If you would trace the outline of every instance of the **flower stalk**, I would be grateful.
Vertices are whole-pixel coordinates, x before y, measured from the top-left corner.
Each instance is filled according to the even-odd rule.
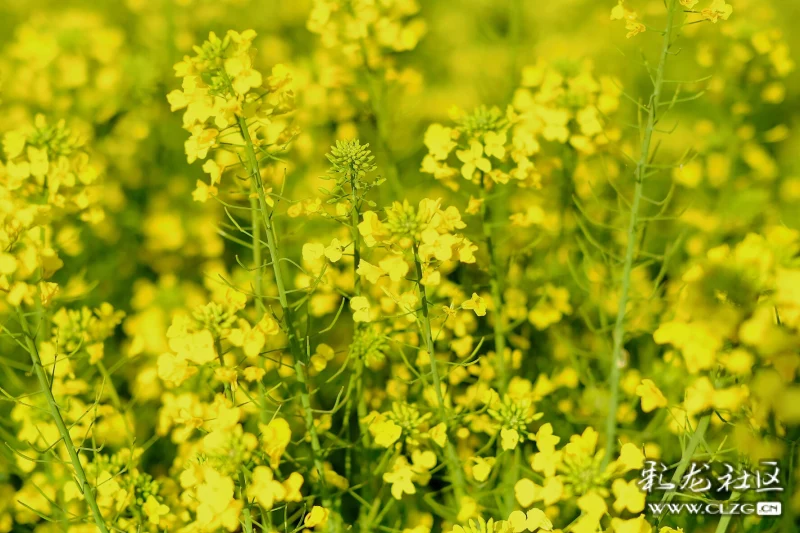
[[[31,359],[38,381],[47,400],[48,406],[59,433],[65,445],[73,467],[78,487],[92,514],[98,529],[101,533],[109,532],[99,508],[95,495],[95,488],[90,485],[74,444],[51,389],[51,385],[41,362],[35,340],[22,309],[17,309],[19,319],[26,342],[26,347]]]
[[[282,312],[282,320],[289,342],[290,350],[295,362],[294,368],[296,373],[297,380],[301,385],[300,399],[304,414],[304,420],[311,442],[313,464],[319,476],[323,504],[328,510],[333,507],[325,480],[325,473],[322,461],[322,451],[310,401],[311,390],[304,361],[306,360],[299,338],[294,328],[293,311],[289,304],[282,271],[277,239],[272,222],[261,177],[259,164],[255,151],[254,144],[244,117],[238,115],[237,120],[244,143],[247,170],[253,187],[257,193],[261,218],[267,239],[267,244]],[[334,518],[330,520],[332,527],[336,522]],[[338,531],[335,525],[330,531]]]
[[[413,253],[416,272],[416,283],[418,290],[420,302],[420,311],[418,318],[421,324],[426,349],[428,353],[431,367],[431,376],[436,396],[439,414],[441,421],[446,423],[448,419],[446,404],[442,389],[442,384],[436,359],[429,315],[429,310],[425,287],[422,282],[423,272],[416,241],[413,245]],[[447,437],[445,444],[445,460],[451,476],[451,481],[457,505],[459,505],[463,498],[467,494],[464,473],[454,446]]]
[[[489,265],[490,287],[495,316],[493,320],[493,336],[498,376],[497,381],[498,391],[501,396],[505,394],[508,382],[508,374],[505,357],[506,349],[506,325],[503,301],[503,284],[502,271],[499,267],[497,254],[493,238],[491,209],[485,204],[487,200],[485,196],[481,207],[483,216],[483,234],[488,253]]]
[[[357,172],[354,168],[350,179],[351,193],[351,237],[353,245],[353,258],[354,296],[361,296],[361,279],[357,271],[360,260],[360,248],[361,240],[358,227],[360,212],[360,205],[357,193]],[[354,363],[354,372],[353,383],[355,384],[357,401],[356,410],[361,441],[365,450],[369,448],[369,434],[367,425],[364,421],[368,414],[364,389],[364,379],[365,357],[357,357]],[[367,510],[364,506],[359,506],[359,521],[363,531],[369,531],[369,524]],[[345,424],[349,425],[352,409],[352,395],[348,395],[347,409],[345,417]],[[371,465],[368,457],[366,455],[363,459],[363,471],[366,473],[366,477],[370,477]],[[356,330],[362,326],[357,322],[353,324]]]
[[[666,64],[672,43],[674,18],[676,10],[676,0],[666,0],[667,19],[662,41],[662,46],[658,64],[653,82],[654,87],[647,108],[647,122],[641,141],[640,156],[635,169],[635,184],[627,233],[627,241],[622,274],[617,314],[613,331],[613,345],[609,376],[610,396],[609,409],[606,422],[606,449],[603,466],[608,464],[616,449],[617,411],[619,400],[620,363],[625,340],[625,320],[629,297],[636,244],[636,236],[639,223],[639,211],[643,193],[643,181],[650,158],[652,141],[658,117],[658,109],[661,99]]]

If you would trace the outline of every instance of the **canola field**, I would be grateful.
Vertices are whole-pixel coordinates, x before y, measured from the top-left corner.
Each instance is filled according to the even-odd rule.
[[[800,113],[795,0],[0,0],[0,533],[735,533],[800,531]]]

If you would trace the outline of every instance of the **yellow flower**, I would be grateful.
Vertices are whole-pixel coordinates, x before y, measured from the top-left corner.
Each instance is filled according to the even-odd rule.
[[[415,474],[405,457],[401,455],[394,462],[390,471],[383,474],[383,480],[391,485],[391,492],[393,497],[400,501],[405,494],[416,494],[416,488],[413,483],[412,479]]]
[[[342,258],[343,254],[343,248],[338,238],[333,238],[329,246],[325,248],[324,252],[329,261],[334,262],[338,262]]]
[[[453,129],[445,127],[439,124],[432,124],[427,129],[424,136],[424,142],[431,156],[435,159],[441,161],[446,159],[456,144],[453,140]]]
[[[197,202],[204,203],[211,197],[217,195],[218,191],[217,187],[211,186],[206,184],[200,180],[197,180],[195,189],[192,193],[193,200]]]
[[[731,5],[726,3],[725,0],[713,0],[712,4],[707,8],[701,10],[701,14],[704,19],[716,24],[720,19],[724,20],[728,20],[728,19],[732,13],[733,9]]]
[[[621,513],[626,510],[632,513],[638,513],[644,510],[646,493],[641,490],[637,484],[637,480],[633,480],[627,482],[619,478],[614,480],[612,487],[612,491],[616,499],[613,506],[617,513]]]
[[[386,274],[383,269],[371,264],[363,259],[360,259],[356,272],[359,276],[366,277],[370,283],[377,283],[380,277]],[[351,308],[353,304],[351,300]]]
[[[195,374],[197,373],[197,368],[189,366],[186,358],[182,356],[166,353],[159,356],[157,361],[158,377],[166,383],[174,386],[178,386]]]
[[[232,345],[242,348],[246,356],[252,358],[257,357],[266,343],[266,337],[263,331],[258,328],[251,328],[250,324],[245,319],[239,319],[237,328],[232,329],[228,339]]]
[[[580,497],[577,502],[578,506],[583,512],[583,513],[573,527],[572,531],[576,533],[593,533],[598,530],[601,519],[607,511],[607,507],[603,498],[595,492],[589,492]]]
[[[509,517],[508,522],[515,533],[519,533],[527,531],[534,532],[539,530],[546,531],[552,531],[553,526],[551,521],[547,518],[543,511],[539,509],[531,509],[526,513],[519,511],[513,511]]]
[[[484,152],[484,146],[479,142],[474,140],[470,142],[470,146],[468,150],[458,150],[456,154],[458,158],[463,164],[461,171],[462,176],[466,179],[472,180],[476,169],[486,173],[490,172],[492,168],[489,160],[483,156]]]
[[[481,483],[487,480],[491,472],[493,466],[495,462],[494,458],[473,457],[474,464],[472,468],[472,475],[475,480]]]
[[[534,508],[528,511],[526,517],[526,526],[529,532],[533,532],[539,530],[548,531],[552,531],[553,525],[542,510]]]
[[[378,241],[384,239],[388,234],[383,224],[376,213],[371,211],[365,211],[362,216],[362,222],[358,224],[358,229],[360,234],[364,240],[365,244],[369,247],[375,246]]]
[[[646,26],[640,22],[631,19],[626,22],[626,28],[628,31],[625,38],[630,38],[635,36],[646,31]]]
[[[382,420],[378,419],[369,425],[369,430],[378,445],[387,448],[392,445],[400,439],[402,432],[402,428],[393,421],[384,419]]]
[[[660,407],[665,407],[668,403],[664,395],[651,379],[643,379],[640,385],[637,386],[636,390],[636,394],[641,397],[641,404],[643,412],[650,412]]]
[[[263,378],[266,373],[264,369],[252,366],[248,366],[243,370],[243,374],[246,381],[253,382],[259,381]]]
[[[512,528],[515,533],[519,533],[523,532],[527,530],[527,519],[525,513],[521,511],[517,510],[511,513],[508,518],[508,521]]]
[[[679,0],[679,3],[686,8],[690,10],[694,8],[694,7],[698,2],[699,4],[699,0]]]
[[[289,476],[283,483],[285,491],[284,500],[288,502],[300,502],[303,498],[302,494],[300,490],[304,482],[303,476],[297,472],[292,472]]]
[[[477,293],[473,293],[472,297],[461,304],[461,308],[467,310],[473,310],[477,316],[486,316],[487,307],[484,300]]]
[[[387,273],[392,281],[397,282],[403,279],[409,271],[409,265],[403,258],[401,255],[390,255],[380,261],[379,266],[382,271]]]
[[[497,132],[489,131],[484,135],[485,151],[486,155],[494,157],[497,159],[503,159],[506,153],[505,146],[507,139],[506,132]]]
[[[273,468],[277,467],[284,452],[291,441],[291,430],[287,421],[282,418],[273,418],[267,425],[259,425],[263,447],[264,450],[270,458],[270,463]]]
[[[502,428],[501,431],[501,445],[503,450],[512,450],[516,448],[520,440],[520,434],[516,429]]]
[[[484,198],[477,198],[470,196],[468,203],[468,207],[464,211],[468,214],[474,215],[479,214],[484,203]]]
[[[516,482],[514,488],[515,498],[521,507],[528,507],[536,501],[541,499],[541,487],[535,484],[531,479],[523,478]]]
[[[570,295],[567,289],[562,287],[557,287],[549,283],[542,288],[542,297],[528,314],[528,319],[537,329],[542,330],[547,328],[551,325],[557,323],[566,315],[572,313],[572,308],[569,302]]]
[[[424,473],[432,469],[436,466],[437,460],[436,454],[432,451],[428,450],[423,451],[419,450],[414,450],[412,453],[412,461],[414,470],[420,473]]]
[[[535,438],[538,449],[541,451],[555,452],[555,447],[561,439],[561,438],[553,434],[552,424],[548,422],[542,425],[537,432]]]
[[[243,56],[233,57],[226,60],[224,66],[226,73],[233,77],[232,86],[235,92],[240,95],[246,94],[252,89],[260,87],[263,82],[261,73],[252,68],[250,57],[244,54]]]
[[[651,533],[652,529],[650,525],[643,515],[638,516],[640,517],[629,519],[612,518],[611,523],[611,529],[616,533]],[[662,527],[662,532],[664,531]]]
[[[320,525],[324,525],[328,519],[329,514],[329,510],[323,507],[314,505],[311,510],[305,517],[303,524],[304,527],[309,528],[313,528]]]
[[[653,334],[654,341],[659,344],[671,344],[681,349],[686,364],[686,368],[690,373],[695,374],[702,370],[711,368],[715,363],[717,351],[722,347],[723,342],[718,333],[705,324],[698,322],[687,323],[675,320],[661,324]]]
[[[142,509],[144,513],[148,518],[148,522],[153,525],[158,526],[162,517],[168,514],[170,510],[168,506],[160,503],[158,501],[153,495],[149,495]]]
[[[433,442],[434,442],[440,447],[444,447],[447,440],[447,428],[445,423],[441,422],[432,428],[429,432],[429,436]]]
[[[676,182],[689,188],[696,188],[701,182],[703,178],[703,166],[699,161],[694,160],[692,161],[677,167],[673,170],[673,178]]]
[[[634,443],[625,443],[621,449],[618,461],[626,470],[640,469],[643,466],[645,457],[641,450]]]
[[[205,172],[209,174],[211,183],[212,186],[218,184],[221,180],[221,176],[223,169],[218,165],[216,161],[212,159],[208,159],[203,165],[202,168]]]
[[[184,353],[188,359],[200,365],[213,361],[217,359],[217,355],[214,343],[214,339],[210,331],[206,330],[190,334],[187,338]]]
[[[198,520],[207,523],[211,523],[218,519],[226,512],[233,501],[234,489],[234,485],[233,481],[229,476],[225,476],[210,467],[205,467],[202,469],[204,481],[197,487],[197,499],[199,503],[197,514]]]
[[[267,510],[271,510],[275,503],[283,500],[286,494],[286,488],[277,480],[275,480],[272,470],[268,467],[264,466],[257,466],[253,471],[253,478],[247,488],[247,494],[249,498],[253,498],[258,502],[260,506]]]
[[[304,260],[308,262],[312,263],[324,256],[325,250],[325,246],[320,243],[305,243],[302,248],[302,255]]]
[[[622,0],[620,0],[617,5],[612,8],[610,18],[612,20],[622,20],[625,16],[626,11]]]
[[[350,299],[350,306],[353,311],[353,320],[356,322],[370,322],[370,304],[366,297],[361,296],[357,296]]]
[[[49,160],[46,149],[39,149],[32,146],[27,146],[27,153],[30,164],[30,171],[33,176],[42,177],[47,174],[49,167]]]
[[[45,307],[49,306],[53,298],[60,292],[60,288],[57,283],[49,282],[41,282],[39,285],[40,297],[42,305]],[[102,344],[99,345],[102,347]]]
[[[12,131],[5,134],[2,142],[4,151],[8,159],[12,159],[15,158],[22,153],[26,143],[26,135],[19,131]]]

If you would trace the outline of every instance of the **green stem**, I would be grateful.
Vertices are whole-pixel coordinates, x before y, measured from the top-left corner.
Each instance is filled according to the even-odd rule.
[[[508,373],[505,356],[506,352],[506,323],[504,309],[502,271],[499,267],[497,253],[494,244],[493,234],[491,226],[492,220],[491,208],[487,205],[488,199],[484,191],[482,209],[483,217],[483,232],[489,260],[490,289],[494,306],[493,327],[493,334],[496,363],[498,392],[501,398],[506,394],[508,380]],[[502,458],[500,464],[503,474],[502,510],[503,516],[507,516],[514,510],[515,500],[513,488],[517,480],[517,469],[509,464],[509,457],[506,453]]]
[[[297,380],[302,386],[300,394],[306,428],[311,440],[313,465],[318,472],[324,507],[332,511],[332,505],[325,480],[324,468],[321,457],[322,452],[310,402],[310,387],[306,374],[303,351],[294,328],[293,311],[288,302],[278,249],[277,237],[272,224],[254,145],[244,117],[237,116],[238,124],[243,138],[248,170],[253,187],[257,192],[261,217],[267,239],[268,250],[273,268],[274,278],[278,291],[279,302],[283,312],[282,320],[284,329],[288,337],[291,352],[295,362],[295,369]],[[338,531],[337,522],[333,517],[329,523],[333,532]]]
[[[259,205],[259,210],[267,239],[267,243],[274,274],[274,279],[278,290],[279,302],[283,312],[282,320],[289,342],[292,355],[296,357],[298,361],[304,359],[303,352],[299,339],[294,330],[293,310],[289,305],[282,272],[280,258],[278,254],[277,238],[274,231],[263,185],[261,178],[259,165],[250,133],[244,117],[237,116],[238,125],[245,144],[245,152],[247,159],[247,167],[253,187],[257,193]]]
[[[221,367],[224,368],[225,366],[224,355],[223,357],[222,351],[221,342],[219,338],[214,339],[215,349],[218,356],[218,360]],[[233,407],[235,405],[235,398],[234,393],[230,384],[228,383],[224,383],[224,388],[226,395],[231,402]]]
[[[503,301],[503,283],[501,271],[498,267],[498,259],[494,245],[491,224],[491,214],[484,194],[484,202],[482,207],[483,215],[483,232],[488,254],[491,295],[494,306],[493,328],[494,344],[498,377],[498,391],[501,396],[505,394],[508,381],[508,375],[505,358],[506,346],[505,317]]]
[[[239,494],[240,499],[244,502],[243,512],[244,518],[243,528],[245,533],[254,533],[252,515],[249,506],[248,500],[246,496],[246,480],[245,475],[242,469],[239,470],[239,483],[240,481]]]
[[[416,282],[418,289],[421,309],[419,319],[422,325],[422,331],[431,366],[431,375],[437,401],[440,420],[446,424],[449,419],[446,404],[441,385],[441,380],[435,355],[434,345],[430,323],[428,303],[426,295],[426,290],[422,282],[423,273],[421,261],[419,257],[418,246],[416,241],[413,245],[413,251],[417,277]],[[445,458],[448,469],[452,477],[451,481],[456,499],[456,505],[460,505],[463,498],[466,494],[466,484],[463,470],[452,442],[447,438],[445,446]]]
[[[65,445],[75,472],[75,476],[79,489],[91,511],[98,529],[103,533],[109,532],[96,500],[94,489],[89,483],[68,429],[61,414],[52,392],[50,384],[39,356],[38,351],[23,311],[18,307],[18,314],[21,326],[26,339],[27,350],[31,358],[37,378],[44,394],[45,394],[50,411],[58,430]]]
[[[353,242],[353,258],[354,296],[361,296],[361,280],[357,271],[361,255],[360,250],[361,240],[358,228],[360,212],[360,205],[358,200],[356,183],[357,175],[354,169],[350,180],[351,192],[351,238]],[[356,392],[358,426],[362,444],[362,451],[369,449],[369,435],[367,426],[363,421],[367,415],[367,408],[363,381],[365,364],[364,357],[358,357],[354,364],[354,380]],[[370,473],[371,469],[369,457],[364,456],[361,470],[365,474],[363,479],[371,481]],[[359,521],[363,531],[366,526],[367,515],[364,506],[359,506]],[[345,421],[348,426],[352,413],[352,403],[353,399],[352,395],[348,398]],[[354,323],[355,332],[361,327],[361,323]],[[369,485],[365,484],[365,491]]]
[[[697,448],[703,440],[710,423],[711,415],[705,415],[699,421],[697,426],[694,431],[690,440],[683,452],[679,463],[671,479],[671,483],[676,485],[680,482],[692,459]],[[677,493],[676,491],[670,491],[665,493],[662,499],[662,503],[669,503]],[[660,524],[663,515],[658,518],[657,525]]]
[[[733,514],[724,514],[721,518],[716,529],[715,528],[715,533],[726,533],[731,521]],[[739,501],[740,494],[738,491],[732,491],[729,501],[734,502]]]
[[[354,262],[353,266],[354,286],[354,295],[357,296],[361,295],[361,282],[360,277],[357,271],[360,258],[360,248],[361,240],[358,228],[360,208],[357,196],[355,173],[351,180],[351,200],[352,204],[351,213],[351,237],[353,241],[353,250]],[[362,439],[362,443],[367,447],[369,442],[366,425],[362,422],[363,418],[367,416],[366,400],[363,393],[363,384],[361,380],[363,379],[365,362],[363,358],[359,358],[356,362],[355,373],[355,377],[358,388],[358,404],[357,411],[359,419],[359,423]],[[362,324],[356,323],[355,328],[360,328]]]
[[[261,320],[266,311],[264,303],[262,299],[263,295],[263,284],[261,234],[261,224],[259,218],[260,213],[258,199],[251,196],[250,199],[252,244],[254,269],[256,274],[254,282],[255,302],[257,313],[257,322]],[[259,395],[261,403],[260,415],[260,419],[263,424],[268,424],[270,417],[266,409],[267,399],[263,384],[259,381]]]
[[[631,274],[634,264],[634,257],[639,210],[643,191],[643,179],[650,156],[652,139],[657,121],[657,112],[661,97],[665,69],[673,34],[673,23],[676,0],[667,0],[667,22],[662,41],[662,48],[654,82],[654,88],[647,109],[647,124],[641,142],[640,157],[635,170],[635,185],[627,234],[627,242],[621,284],[617,315],[613,332],[613,345],[609,380],[610,390],[610,400],[606,426],[606,442],[603,466],[608,464],[616,449],[616,433],[617,425],[616,416],[619,399],[620,362],[625,338],[625,320],[630,288]]]
[[[253,259],[256,276],[254,282],[254,288],[256,305],[258,312],[258,319],[260,320],[264,312],[264,303],[261,299],[263,295],[263,284],[261,266],[262,266],[261,233],[261,225],[259,219],[259,199],[252,197],[250,198],[251,220],[251,227],[253,254]]]
[[[357,195],[355,171],[351,181],[351,237],[353,241],[353,254],[354,260],[353,265],[354,287],[354,295],[358,297],[361,293],[361,284],[360,277],[357,272],[358,266],[360,259],[360,237],[358,228],[359,220],[359,205]]]

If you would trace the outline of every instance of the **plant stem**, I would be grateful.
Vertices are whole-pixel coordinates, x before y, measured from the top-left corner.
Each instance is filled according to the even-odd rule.
[[[711,415],[705,415],[699,421],[687,446],[682,453],[681,459],[670,481],[675,487],[679,483],[688,467],[697,448],[704,438],[706,432],[710,423]],[[678,492],[673,490],[665,493],[660,503],[669,503]],[[656,527],[659,526],[664,516],[660,514],[656,522]]]
[[[266,311],[264,303],[262,299],[263,295],[263,284],[261,236],[261,224],[259,218],[259,199],[250,195],[251,224],[251,228],[253,256],[253,261],[256,274],[254,282],[255,303],[257,312],[257,321],[261,320]],[[261,403],[260,416],[260,421],[266,425],[269,421],[269,416],[265,408],[267,401],[263,385],[259,381],[259,394]]]
[[[354,287],[354,294],[358,297],[361,293],[361,284],[360,277],[357,272],[358,266],[360,259],[360,237],[358,229],[359,219],[359,206],[356,187],[356,179],[355,174],[351,179],[351,237],[353,241],[353,253],[354,261],[353,265]]]
[[[257,193],[259,204],[259,210],[267,239],[267,243],[274,274],[274,279],[278,290],[279,302],[283,312],[282,320],[289,342],[292,355],[296,357],[298,361],[304,359],[298,336],[294,332],[293,309],[289,306],[278,251],[277,240],[271,220],[271,216],[268,206],[260,173],[260,169],[253,142],[244,117],[237,117],[240,131],[244,140],[247,159],[247,168],[253,187]]]
[[[422,332],[425,342],[425,346],[428,353],[431,367],[431,375],[436,395],[440,420],[447,423],[448,419],[446,404],[441,385],[441,380],[435,355],[433,339],[431,329],[426,291],[422,281],[423,274],[421,261],[419,257],[418,246],[416,242],[412,245],[417,278],[416,282],[419,294],[421,310],[419,317],[422,327]],[[456,498],[456,505],[460,505],[463,498],[466,494],[466,484],[463,470],[452,442],[447,438],[445,445],[445,459],[452,478],[451,482]]]
[[[689,465],[696,449],[702,441],[709,426],[711,415],[705,415],[699,421],[686,448],[684,450],[677,468],[671,479],[671,483],[675,484],[679,482]],[[669,503],[677,492],[675,491],[668,491],[662,499],[662,503]]]
[[[506,323],[503,298],[503,280],[502,271],[499,267],[497,254],[494,244],[492,228],[492,213],[490,208],[487,204],[488,199],[482,187],[483,202],[481,208],[483,218],[482,222],[484,239],[487,249],[489,264],[490,287],[492,300],[494,308],[493,325],[493,335],[496,363],[498,392],[501,398],[505,395],[508,383],[508,371],[506,365]],[[503,486],[506,490],[502,491],[503,516],[507,516],[514,510],[515,498],[513,487],[517,481],[518,469],[509,463],[510,459],[508,455],[504,455],[499,463],[502,470]]]
[[[248,506],[249,504],[246,494],[246,483],[245,474],[241,468],[239,471],[239,483],[240,481],[239,494],[240,498],[244,503],[243,511],[244,519],[243,527],[245,533],[254,533],[252,515]]]
[[[243,138],[249,176],[253,187],[257,192],[261,217],[267,239],[268,250],[273,268],[274,278],[278,291],[279,302],[283,312],[282,320],[284,329],[288,337],[291,352],[295,362],[294,367],[298,382],[302,385],[300,395],[306,428],[311,440],[313,464],[318,473],[324,507],[332,510],[332,506],[325,480],[324,468],[321,457],[321,447],[310,402],[310,386],[307,378],[302,347],[294,328],[293,312],[288,302],[278,249],[277,237],[272,224],[261,176],[259,165],[252,139],[244,117],[237,116],[238,124]],[[335,518],[329,521],[331,531],[338,531]]]
[[[95,498],[94,489],[89,483],[68,429],[61,414],[39,356],[38,351],[23,311],[19,307],[17,310],[21,326],[26,339],[27,350],[31,358],[37,378],[44,394],[45,394],[50,411],[58,430],[65,445],[75,472],[75,476],[79,489],[91,511],[98,529],[102,533],[109,533]]]
[[[733,515],[729,513],[722,516],[714,533],[726,533]],[[732,491],[729,501],[734,502],[739,500],[740,494],[738,491]]]
[[[643,178],[650,158],[651,144],[657,121],[657,114],[661,96],[665,69],[673,34],[673,23],[676,0],[667,0],[667,21],[662,42],[662,48],[654,82],[654,87],[647,109],[647,124],[641,142],[640,157],[635,170],[635,185],[627,234],[627,241],[616,320],[613,332],[613,345],[609,380],[610,390],[610,400],[606,426],[606,442],[603,466],[608,464],[616,449],[616,416],[618,404],[620,371],[620,361],[625,339],[625,320],[630,290],[631,274],[634,264],[634,257],[639,210],[643,191]]]
[[[494,306],[493,329],[495,356],[497,360],[498,383],[498,391],[501,397],[505,394],[508,380],[505,356],[506,348],[505,325],[505,317],[503,301],[503,283],[501,271],[498,267],[497,255],[494,245],[491,224],[491,212],[486,203],[486,198],[484,194],[484,202],[482,206],[483,218],[483,232],[488,254],[491,295]]]
[[[699,421],[687,446],[682,453],[681,459],[670,481],[677,486],[686,471],[697,448],[703,440],[710,423],[711,415],[705,415]],[[661,503],[669,503],[678,492],[673,490],[665,493],[662,499]],[[660,523],[664,515],[660,515],[656,523],[656,528]]]
[[[259,202],[258,198],[250,197],[251,221],[251,228],[253,252],[253,259],[256,276],[254,282],[254,290],[256,297],[256,307],[258,311],[258,320],[262,318],[264,311],[264,304],[261,299],[263,296],[263,284],[261,266],[262,268],[261,231],[261,225],[259,219]]]
[[[219,363],[222,368],[225,368],[225,364],[224,357],[222,353],[221,340],[217,337],[214,342],[215,346],[215,350],[217,354]],[[230,383],[224,383],[224,388],[226,395],[231,402],[233,408],[235,405],[235,396]]]
[[[353,258],[354,296],[361,296],[361,283],[360,276],[357,271],[360,260],[360,250],[361,240],[358,228],[360,209],[357,193],[356,181],[357,175],[354,169],[350,180],[351,192],[351,237],[353,244]],[[356,358],[354,365],[354,380],[356,391],[357,405],[356,409],[358,424],[363,450],[367,450],[369,446],[368,428],[363,421],[367,415],[367,408],[363,382],[365,362],[364,356]],[[364,506],[359,506],[359,522],[363,531],[368,530],[367,514]],[[365,474],[364,479],[372,480],[370,474],[371,468],[369,458],[365,453],[361,467]],[[349,427],[349,422],[352,415],[352,404],[353,398],[351,394],[348,399],[345,417],[345,422]],[[353,327],[355,333],[362,325],[356,322]],[[365,489],[370,485],[365,484]]]

